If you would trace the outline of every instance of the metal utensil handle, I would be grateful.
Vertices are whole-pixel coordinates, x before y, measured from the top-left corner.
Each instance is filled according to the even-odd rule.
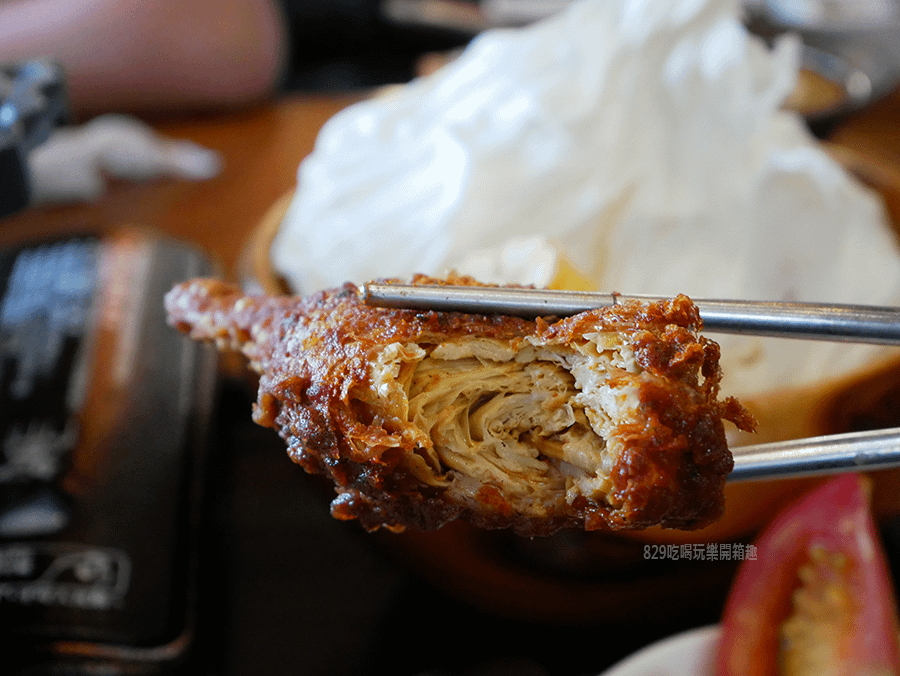
[[[733,448],[734,467],[728,481],[745,481],[823,475],[854,471],[866,471],[900,467],[900,428],[822,436],[783,442],[776,442]]]
[[[701,299],[695,300],[706,330],[713,332],[890,345],[900,345],[900,308],[875,306]],[[453,311],[483,314],[505,314],[528,317],[547,316],[565,316],[630,300],[653,301],[663,297],[592,292],[496,287],[436,286],[370,282],[359,290],[365,302],[377,306],[418,310]]]

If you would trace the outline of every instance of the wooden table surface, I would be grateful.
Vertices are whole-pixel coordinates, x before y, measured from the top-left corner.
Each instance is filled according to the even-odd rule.
[[[362,97],[350,95],[288,97],[256,108],[233,112],[150,122],[160,133],[173,138],[188,139],[220,153],[224,161],[223,172],[214,179],[198,182],[169,179],[161,179],[140,183],[118,182],[96,203],[34,208],[0,220],[0,249],[24,240],[83,231],[104,232],[126,225],[147,227],[196,244],[216,259],[230,273],[254,229],[278,197],[294,187],[299,163],[312,149],[319,129],[333,114]]]
[[[162,179],[141,183],[118,182],[96,203],[34,208],[0,220],[0,248],[25,240],[80,231],[104,232],[127,224],[153,228],[198,245],[221,263],[226,273],[231,274],[252,232],[278,197],[294,187],[299,163],[312,150],[320,126],[341,109],[363,97],[359,95],[290,95],[254,109],[151,122],[162,133],[170,137],[189,139],[219,152],[224,160],[224,170],[217,178],[202,182]],[[878,158],[881,167],[900,176],[900,91],[840,124],[829,138]]]
[[[339,110],[362,98],[362,94],[336,95],[292,95],[249,110],[151,122],[163,135],[188,139],[220,152],[225,168],[217,178],[202,182],[162,179],[141,183],[118,182],[96,203],[36,208],[0,220],[0,249],[23,240],[87,230],[102,232],[125,225],[137,225],[160,230],[178,238],[192,241],[216,258],[231,274],[250,235],[277,198],[295,186],[298,164],[312,149],[320,127]],[[836,127],[830,139],[878,157],[884,167],[900,172],[900,91]]]

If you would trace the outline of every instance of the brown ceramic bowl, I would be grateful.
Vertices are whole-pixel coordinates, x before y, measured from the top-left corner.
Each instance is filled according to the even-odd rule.
[[[437,584],[453,589],[466,598],[512,616],[568,621],[589,617],[596,622],[597,612],[614,604],[613,621],[638,620],[656,612],[662,599],[686,612],[720,604],[736,566],[736,561],[704,561],[654,557],[661,545],[693,546],[724,542],[746,542],[787,503],[822,480],[809,478],[732,484],[726,488],[726,515],[717,523],[701,531],[687,532],[654,529],[634,534],[565,533],[529,541],[504,532],[483,532],[456,522],[435,533],[386,534],[378,536]],[[778,391],[744,401],[760,421],[760,432],[747,443],[761,442],[873,428],[900,426],[900,353],[896,359],[878,363],[840,379],[807,387]],[[242,276],[253,286],[269,293],[291,292],[282,278],[272,269],[268,253],[292,196],[289,192],[276,202],[254,232],[242,264]],[[829,144],[826,148],[854,175],[882,195],[894,227],[900,234],[900,170],[866,152]],[[873,473],[873,503],[878,517],[885,519],[900,514],[900,469]]]

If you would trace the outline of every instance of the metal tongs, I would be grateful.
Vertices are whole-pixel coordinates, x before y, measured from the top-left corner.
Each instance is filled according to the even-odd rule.
[[[694,299],[706,331],[723,333],[900,346],[900,308],[858,305]],[[377,282],[369,282],[360,288],[361,297],[367,304],[384,307],[486,314],[504,314],[527,317],[548,316],[563,317],[629,300],[651,301],[662,299],[656,296],[501,287],[435,286]],[[734,468],[728,480],[741,481],[823,475],[852,471],[867,471],[900,467],[900,427],[881,430],[856,432],[745,446],[733,449]]]

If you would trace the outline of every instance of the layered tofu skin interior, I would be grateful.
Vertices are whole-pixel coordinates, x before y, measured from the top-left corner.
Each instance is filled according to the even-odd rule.
[[[466,338],[438,345],[394,343],[386,346],[372,365],[372,395],[380,400],[388,416],[410,422],[420,433],[417,453],[408,455],[409,469],[420,482],[448,490],[460,502],[483,502],[482,486],[496,486],[515,511],[524,516],[541,517],[558,511],[561,501],[572,504],[578,496],[601,500],[614,509],[618,507],[609,478],[623,444],[622,433],[640,420],[642,371],[621,331],[586,333],[580,343],[561,345],[543,345],[532,335],[515,342],[488,338]]]

